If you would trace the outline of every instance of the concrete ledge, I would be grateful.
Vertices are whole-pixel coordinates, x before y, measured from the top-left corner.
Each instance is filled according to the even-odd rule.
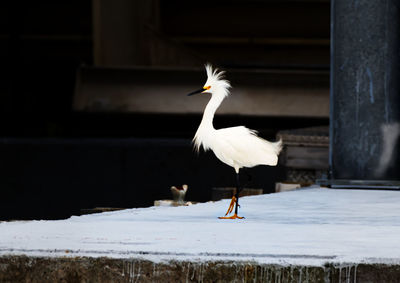
[[[398,221],[400,196],[397,191],[332,190],[316,188],[305,188],[291,192],[241,197],[241,213],[247,217],[239,221],[222,221],[216,217],[223,214],[230,200],[202,203],[190,206],[141,208],[70,217],[70,219],[55,221],[28,221],[0,222],[0,282],[213,282],[400,282],[400,252],[398,245],[400,226]]]
[[[219,261],[201,262],[177,261],[161,262],[157,263],[146,260],[136,259],[122,259],[79,257],[62,257],[56,258],[46,257],[2,256],[0,260],[0,282],[297,282],[400,282],[400,265],[372,264],[332,264],[328,263],[324,266],[299,266],[262,265],[252,262]]]

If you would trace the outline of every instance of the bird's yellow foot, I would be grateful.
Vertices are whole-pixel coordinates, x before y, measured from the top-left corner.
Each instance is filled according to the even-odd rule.
[[[244,219],[244,217],[241,217],[236,214],[233,215],[228,217],[227,216],[221,217],[218,218],[220,219]]]
[[[245,218],[243,217],[238,216],[235,212],[235,214],[231,216],[226,216],[232,212],[235,206],[237,200],[235,196],[233,196],[231,200],[230,204],[226,213],[224,217],[219,217],[219,219],[241,219]],[[239,204],[238,207],[240,207]]]
[[[232,212],[235,204],[236,202],[236,198],[237,197],[233,196],[227,211],[225,215],[226,216]]]

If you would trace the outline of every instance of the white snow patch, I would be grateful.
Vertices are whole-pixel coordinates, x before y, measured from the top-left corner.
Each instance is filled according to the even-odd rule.
[[[230,200],[178,207],[154,207],[133,209],[72,217],[66,220],[50,221],[30,221],[0,222],[0,255],[10,254],[40,256],[87,256],[94,257],[105,256],[117,258],[141,258],[156,261],[179,260],[193,260],[198,261],[219,260],[252,261],[260,263],[322,265],[327,262],[338,263],[348,262],[400,263],[400,191],[337,190],[314,188],[289,192],[240,198],[240,215],[247,217],[242,220],[221,220],[216,217],[223,215],[229,204]]]

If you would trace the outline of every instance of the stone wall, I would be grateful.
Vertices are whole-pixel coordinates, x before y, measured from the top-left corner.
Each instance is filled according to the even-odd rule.
[[[366,264],[327,264],[323,266],[299,266],[262,265],[252,262],[236,262],[232,261],[218,262],[203,262],[175,261],[155,263],[150,261],[138,259],[117,259],[105,258],[71,257],[52,258],[48,257],[4,256],[0,258],[0,282],[109,282],[277,282],[396,282],[400,282],[400,265]]]

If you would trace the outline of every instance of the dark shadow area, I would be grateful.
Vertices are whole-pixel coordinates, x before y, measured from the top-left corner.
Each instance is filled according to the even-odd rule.
[[[0,83],[0,219],[57,219],[79,214],[81,209],[95,207],[141,207],[153,205],[154,200],[171,198],[169,187],[186,183],[190,186],[186,199],[196,201],[209,201],[212,187],[227,187],[235,185],[233,170],[219,161],[212,153],[195,154],[190,142],[201,119],[201,113],[190,114],[83,111],[76,111],[73,106],[77,72],[82,65],[108,68],[134,66],[173,68],[200,68],[207,60],[221,67],[236,70],[250,69],[299,70],[327,71],[329,67],[329,1],[259,1],[207,1],[205,6],[213,5],[208,17],[221,16],[218,22],[197,18],[204,15],[203,3],[190,3],[182,1],[121,1],[113,2],[84,0],[63,3],[50,1],[31,2],[27,1],[6,1],[0,4],[0,61],[2,62]],[[214,123],[215,128],[243,125],[259,131],[261,137],[274,140],[278,130],[325,125],[329,124],[328,117],[266,115],[216,115]],[[252,177],[248,187],[262,188],[266,194],[273,192],[275,182],[283,178],[284,171],[282,167],[261,166],[247,170]],[[279,74],[270,80],[280,81]],[[205,77],[199,77],[200,85]]]
[[[218,187],[234,186],[235,180],[233,169],[219,162],[212,153],[202,153],[198,155],[194,153],[189,140],[179,139],[140,139],[2,139],[0,145],[2,160],[0,169],[2,173],[1,184],[3,196],[0,201],[1,219],[57,219],[79,214],[81,208],[102,207],[139,207],[152,206],[155,199],[171,199],[171,194],[169,188],[173,185],[190,184],[186,199],[194,201],[207,201],[211,199],[211,188]],[[282,170],[278,167],[260,166],[246,171],[252,178],[243,177],[245,186],[263,189],[266,194],[273,191],[275,180],[282,177]]]

